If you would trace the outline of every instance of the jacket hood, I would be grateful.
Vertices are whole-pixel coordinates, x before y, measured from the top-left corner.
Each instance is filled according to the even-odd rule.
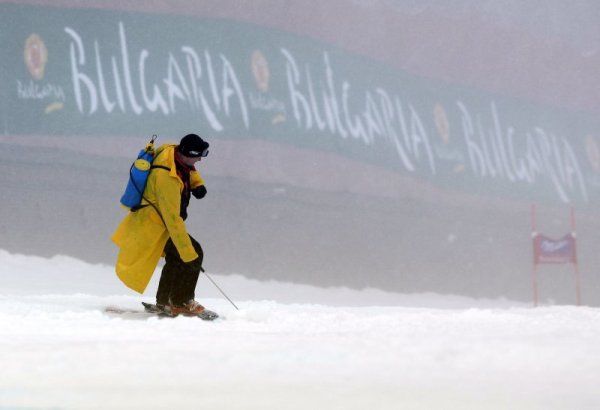
[[[153,165],[168,167],[170,170],[170,174],[177,177],[177,173],[175,165],[175,150],[177,146],[176,144],[163,144],[155,151],[155,155]]]

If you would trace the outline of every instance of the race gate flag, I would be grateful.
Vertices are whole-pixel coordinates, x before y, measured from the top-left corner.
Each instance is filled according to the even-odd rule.
[[[576,291],[577,305],[581,305],[581,292],[579,268],[577,260],[576,243],[575,219],[574,208],[571,208],[570,220],[571,222],[571,232],[558,239],[551,238],[538,232],[536,225],[536,208],[534,204],[531,207],[532,239],[533,243],[533,268],[532,272],[533,282],[533,292],[534,306],[538,306],[538,265],[543,264],[572,264],[574,267],[576,286]]]
[[[576,242],[574,233],[570,233],[559,239],[550,238],[542,234],[535,233],[534,239],[534,263],[539,264],[555,264],[576,263]]]

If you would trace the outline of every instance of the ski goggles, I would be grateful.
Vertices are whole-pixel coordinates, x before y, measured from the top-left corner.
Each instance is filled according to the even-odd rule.
[[[185,153],[185,156],[190,157],[207,157],[209,151],[208,149],[204,149],[204,150],[200,152],[200,151],[191,150]]]

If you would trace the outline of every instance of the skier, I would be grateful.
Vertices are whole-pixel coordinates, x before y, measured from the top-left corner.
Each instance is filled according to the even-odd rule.
[[[182,138],[179,144],[166,144],[158,147],[148,178],[141,205],[129,212],[117,229],[112,238],[120,249],[116,265],[117,276],[129,287],[142,294],[146,288],[161,256],[165,257],[165,264],[163,268],[156,296],[156,306],[145,304],[146,309],[175,316],[180,314],[201,316],[212,313],[195,300],[195,289],[202,266],[203,252],[199,243],[188,234],[184,221],[187,217],[187,208],[192,194],[197,199],[203,198],[207,192],[202,178],[194,165],[208,154],[209,144],[196,134],[188,134]]]

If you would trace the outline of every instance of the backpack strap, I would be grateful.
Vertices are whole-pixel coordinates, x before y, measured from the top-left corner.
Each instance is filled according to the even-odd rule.
[[[140,205],[130,208],[130,212],[135,212],[148,206],[150,205],[148,204],[142,204],[144,205]]]
[[[169,171],[172,169],[166,166],[158,165],[153,165],[152,164],[151,169],[163,169]]]

